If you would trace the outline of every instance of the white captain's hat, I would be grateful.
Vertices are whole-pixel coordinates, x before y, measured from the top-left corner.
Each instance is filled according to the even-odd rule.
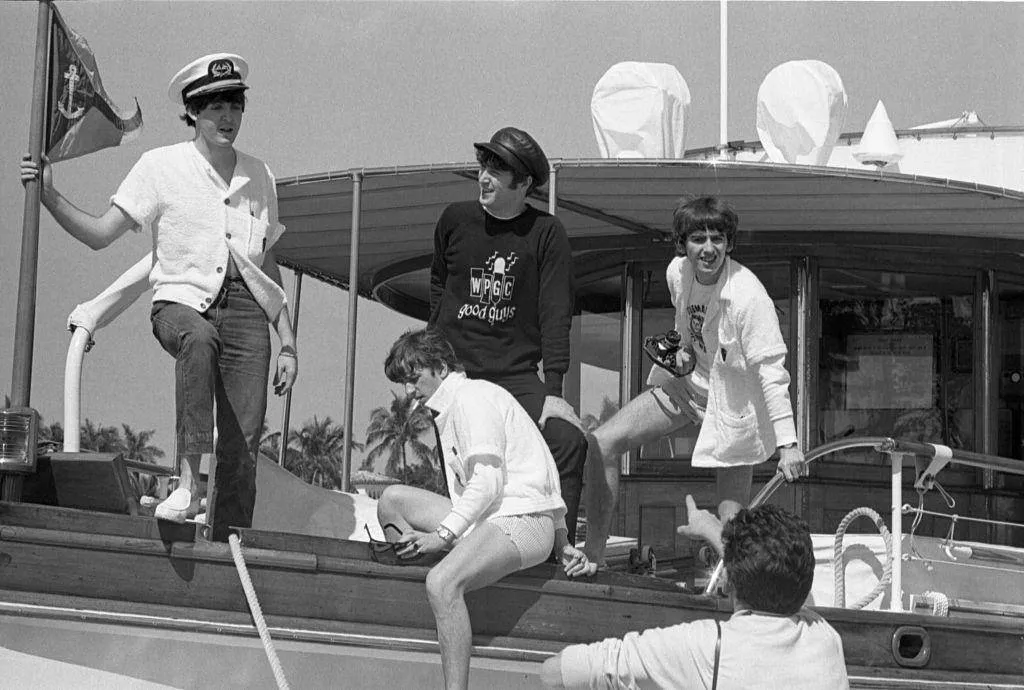
[[[248,64],[243,58],[235,54],[225,53],[214,53],[197,59],[182,68],[171,80],[168,87],[168,95],[172,102],[182,106],[187,99],[197,96],[231,90],[244,90],[249,88],[244,82],[248,72]]]

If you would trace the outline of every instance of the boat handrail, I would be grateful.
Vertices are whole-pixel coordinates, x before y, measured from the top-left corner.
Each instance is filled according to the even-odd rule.
[[[1003,472],[1024,475],[1024,461],[958,449],[954,449],[937,444],[909,441],[884,436],[882,437],[850,437],[820,445],[805,454],[805,462],[810,463],[827,455],[847,450],[862,448],[872,448],[881,453],[914,456],[932,459],[936,457],[948,458],[948,462],[966,466]],[[753,508],[766,502],[785,481],[782,473],[776,473],[755,496],[748,507]]]
[[[911,441],[882,436],[846,438],[820,445],[805,453],[805,462],[809,464],[825,456],[851,449],[870,448],[889,456],[891,469],[890,495],[891,505],[892,560],[894,564],[891,582],[890,611],[902,611],[902,554],[903,478],[903,458],[908,455],[928,460],[929,464],[915,479],[915,488],[922,493],[933,488],[935,478],[941,470],[951,463],[981,469],[1024,475],[1024,461],[954,448],[939,444]],[[747,508],[753,508],[766,503],[785,482],[783,475],[777,472],[753,498]],[[709,596],[717,590],[724,571],[724,564],[720,559],[703,592]]]

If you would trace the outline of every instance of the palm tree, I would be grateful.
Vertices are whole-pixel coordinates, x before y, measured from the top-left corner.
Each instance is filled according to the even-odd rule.
[[[127,459],[153,464],[165,455],[163,450],[156,446],[150,445],[149,441],[155,433],[155,429],[136,432],[128,424],[122,423],[124,455]],[[129,478],[133,485],[138,496],[156,496],[159,489],[159,483],[155,475],[148,473],[134,470],[129,473]]]
[[[344,430],[327,416],[321,421],[315,414],[313,420],[306,422],[300,430],[290,430],[289,445],[299,451],[299,457],[286,457],[285,468],[311,484],[327,488],[338,488],[342,485],[341,470],[341,460],[345,445]],[[354,447],[361,449],[363,445],[354,443]]]
[[[259,452],[277,464],[280,457],[280,449],[282,434],[280,431],[268,432],[268,428],[265,423],[261,438]],[[301,453],[297,450],[289,445],[285,450],[285,454],[284,465],[286,468],[299,466],[302,462]],[[292,428],[290,435],[293,439],[297,433]]]
[[[80,432],[81,436],[80,445],[83,450],[88,450],[95,452],[124,453],[126,449],[125,443],[116,427],[112,426],[99,426],[95,424],[88,417],[81,426]]]
[[[619,410],[619,405],[611,400],[607,395],[602,400],[602,406],[598,416],[590,414],[585,415],[581,420],[585,431],[590,432],[594,430],[602,424],[610,419]]]
[[[148,430],[136,432],[127,424],[122,423],[122,427],[124,435],[124,453],[126,458],[153,464],[160,458],[165,456],[164,451],[155,445],[150,445],[149,442],[156,430]]]
[[[384,474],[397,477],[407,482],[409,473],[407,465],[406,446],[410,448],[420,464],[432,469],[435,464],[435,452],[433,448],[422,441],[421,436],[432,429],[432,420],[429,412],[423,405],[414,405],[415,398],[406,395],[401,398],[392,390],[393,399],[389,408],[379,407],[373,410],[367,430],[366,446],[373,446],[363,462],[362,469],[372,469],[379,458],[387,456]]]
[[[62,445],[64,438],[64,430],[61,422],[53,422],[49,424],[44,424],[40,420],[39,435],[40,441],[45,441],[57,445]]]

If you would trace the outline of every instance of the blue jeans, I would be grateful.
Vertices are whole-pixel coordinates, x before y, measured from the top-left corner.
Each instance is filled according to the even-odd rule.
[[[227,526],[250,526],[255,499],[255,461],[266,410],[271,346],[266,316],[242,280],[226,280],[219,294],[209,309],[203,314],[185,305],[164,301],[154,302],[151,314],[153,332],[163,348],[175,358],[177,453],[183,455],[216,452],[217,462],[215,473],[217,504],[210,509],[215,535],[225,538]],[[216,448],[213,443],[215,422],[218,430]]]

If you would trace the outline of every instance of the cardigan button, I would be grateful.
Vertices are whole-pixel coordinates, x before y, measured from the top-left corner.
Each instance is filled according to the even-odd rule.
[[[230,198],[225,198],[224,201],[225,206],[230,204]]]
[[[217,274],[218,273],[222,273],[224,269],[223,268],[218,266],[216,269]]]
[[[231,239],[232,236],[231,233],[226,233],[226,237],[227,239]]]

